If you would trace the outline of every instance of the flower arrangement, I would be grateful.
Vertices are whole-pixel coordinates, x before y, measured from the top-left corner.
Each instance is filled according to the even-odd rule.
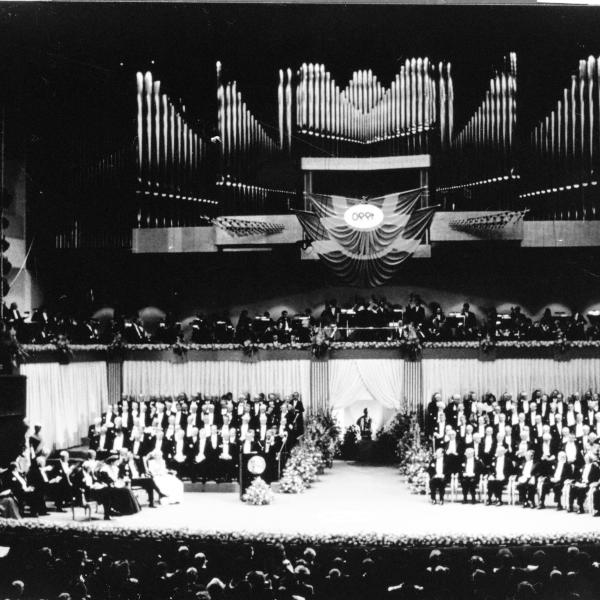
[[[514,548],[579,545],[588,545],[597,547],[600,543],[600,531],[592,529],[584,533],[525,534],[521,531],[508,532],[502,535],[488,535],[484,534],[442,535],[429,534],[418,536],[365,533],[344,535],[340,534],[260,533],[241,531],[229,532],[203,531],[200,538],[198,532],[185,528],[171,528],[151,529],[128,527],[99,528],[97,523],[82,521],[56,523],[30,519],[18,520],[0,519],[0,539],[3,545],[10,545],[28,540],[48,546],[55,539],[67,544],[71,541],[79,546],[85,543],[115,544],[122,548],[124,544],[156,544],[163,548],[168,544],[196,543],[201,539],[203,547],[237,547],[241,544],[269,547],[281,543],[296,547],[329,547],[337,550],[341,547],[356,548],[387,548],[391,549],[438,548],[461,548],[509,546]]]
[[[257,506],[270,504],[274,499],[274,494],[269,485],[260,477],[256,477],[243,495],[242,500],[249,504]]]
[[[181,343],[189,351],[207,351],[244,350],[248,345],[252,347],[254,352],[260,350],[312,350],[313,343],[253,343],[248,339],[244,344],[234,343],[215,343],[209,344]],[[394,349],[406,349],[406,341],[377,341],[335,342],[328,342],[328,350]],[[496,348],[540,349],[545,348],[551,350],[557,348],[557,340],[499,340],[494,343]],[[482,341],[419,341],[420,349],[479,349]],[[151,351],[167,351],[173,348],[168,344],[122,344],[122,348],[128,352]],[[600,340],[565,340],[565,347],[579,349],[600,349]],[[54,352],[58,349],[54,343],[48,344],[24,344],[23,349],[30,354],[49,352]],[[110,346],[99,344],[74,344],[69,346],[73,352],[81,351],[92,352],[106,352]]]
[[[340,442],[339,438],[341,432],[336,420],[332,415],[330,411],[325,411],[321,410],[309,417],[305,427],[305,438],[311,439],[320,451],[326,467],[331,468]]]
[[[318,359],[326,357],[332,345],[329,339],[327,338],[322,329],[319,329],[313,339],[311,349],[311,353],[314,357]]]
[[[123,340],[122,334],[118,332],[114,335],[112,342],[106,347],[106,351],[110,359],[122,360],[124,356],[126,345]]]
[[[408,451],[406,455],[405,460],[400,466],[400,473],[406,477],[406,481],[410,492],[414,494],[426,494],[428,481],[427,467],[431,459],[432,455],[431,451],[425,447]]]
[[[414,361],[418,360],[422,353],[422,347],[421,340],[417,337],[409,339],[403,341],[401,346],[401,350],[404,355],[410,360]]]
[[[58,360],[59,364],[69,364],[73,356],[73,353],[70,347],[68,338],[64,335],[60,333],[53,343],[55,348],[58,352],[59,357]]]
[[[280,480],[280,489],[282,493],[295,494],[302,493],[306,488],[300,474],[291,466],[286,466]]]
[[[386,464],[395,463],[403,459],[403,453],[415,444],[415,437],[413,433],[414,428],[417,422],[415,413],[404,413],[398,412],[394,416],[387,424],[379,429],[375,436],[375,443],[372,455],[375,462]]]
[[[248,357],[251,357],[258,352],[258,346],[249,339],[247,339],[243,342],[242,346],[242,350],[244,355]]]
[[[360,437],[360,429],[355,423],[346,429],[343,440],[339,448],[339,456],[345,460],[355,460],[358,452],[358,444]]]
[[[188,347],[179,339],[172,345],[172,350],[175,355],[180,358],[184,358],[188,351]]]
[[[292,450],[290,456],[284,469],[280,483],[280,490],[284,493],[300,493],[311,486],[317,479],[319,473],[323,473],[326,465],[323,455],[315,440],[305,437]]]
[[[557,338],[554,342],[554,347],[558,353],[564,353],[571,347],[571,343],[564,334],[565,333],[560,332]]]
[[[482,352],[486,353],[486,354],[495,349],[496,345],[496,340],[487,333],[484,338],[483,336],[479,343],[479,347]]]

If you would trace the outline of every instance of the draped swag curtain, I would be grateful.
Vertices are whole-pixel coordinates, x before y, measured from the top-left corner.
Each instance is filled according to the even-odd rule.
[[[329,387],[330,405],[332,409],[337,410],[347,408],[358,400],[373,399],[387,409],[397,410],[401,408],[403,393],[403,361],[395,359],[384,359],[380,360],[372,359],[352,359],[348,360],[329,360]]]
[[[557,389],[566,395],[576,392],[582,393],[591,388],[595,390],[600,389],[600,359],[573,359],[569,361],[557,361],[550,359],[536,359],[521,358],[517,359],[504,359],[493,361],[481,361],[474,359],[428,359],[422,361],[424,403],[428,402],[434,393],[440,392],[445,401],[451,394],[457,393],[463,395],[471,390],[480,395],[490,391],[497,397],[505,391],[515,396],[522,391],[529,394],[535,389],[539,388],[547,392]]]
[[[182,393],[190,395],[200,393],[208,395],[221,395],[231,391],[235,398],[242,394],[278,393],[284,396],[296,391],[301,394],[306,406],[310,403],[310,360],[282,360],[249,362],[237,361],[190,361],[173,363],[164,361],[124,361],[123,366],[123,394],[132,395],[176,395]]]
[[[31,428],[35,424],[42,424],[43,444],[49,448],[65,448],[81,444],[81,438],[87,436],[89,426],[95,417],[99,417],[107,405],[108,391],[106,361],[73,363],[67,365],[60,365],[56,363],[30,363],[22,365],[20,372],[27,377],[27,417]]]

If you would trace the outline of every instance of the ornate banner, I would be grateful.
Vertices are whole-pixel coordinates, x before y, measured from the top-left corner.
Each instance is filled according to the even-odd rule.
[[[311,194],[307,196],[315,211],[297,211],[297,216],[320,259],[344,282],[351,285],[374,287],[382,284],[391,279],[401,263],[412,255],[420,243],[423,234],[431,220],[436,207],[416,208],[424,188],[420,188],[366,200],[352,198]]]

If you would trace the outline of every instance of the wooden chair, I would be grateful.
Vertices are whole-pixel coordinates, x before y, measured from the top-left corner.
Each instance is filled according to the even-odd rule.
[[[98,511],[98,502],[95,500],[91,500],[87,499],[84,491],[80,489],[77,493],[76,497],[71,506],[72,512],[72,518],[74,521],[76,516],[75,509],[78,508],[82,508],[84,512],[84,519],[86,515],[88,521],[92,520],[92,509],[93,507],[96,514]]]

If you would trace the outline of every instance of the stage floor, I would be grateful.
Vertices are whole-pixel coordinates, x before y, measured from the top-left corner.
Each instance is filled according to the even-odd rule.
[[[583,534],[598,531],[600,518],[557,511],[551,507],[541,510],[506,505],[501,507],[446,502],[444,506],[430,504],[428,496],[411,494],[395,468],[348,463],[336,461],[332,470],[328,470],[313,487],[299,495],[277,494],[272,505],[258,507],[246,505],[234,493],[186,493],[183,504],[144,509],[136,515],[115,518],[107,523],[101,519],[101,510],[90,526],[98,529],[123,528],[149,528],[183,530],[191,533],[214,532],[280,533],[313,535],[370,533],[392,535],[422,536],[432,534],[437,536],[468,535],[552,535]],[[42,518],[46,523],[72,522],[71,511],[64,513],[54,513]],[[80,509],[76,514],[78,520],[84,518]]]

